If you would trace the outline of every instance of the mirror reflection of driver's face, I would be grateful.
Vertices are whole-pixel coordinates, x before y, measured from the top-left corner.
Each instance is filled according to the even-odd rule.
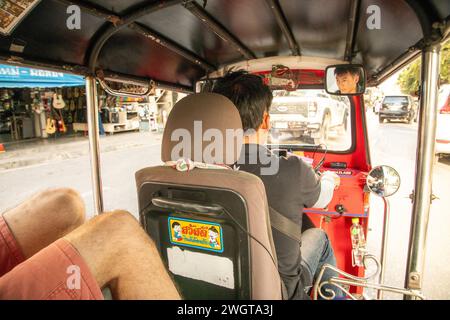
[[[357,85],[359,81],[359,75],[357,74],[352,73],[349,71],[345,71],[347,72],[340,73],[336,73],[336,82],[339,89],[339,92],[343,94],[354,94],[358,92],[357,89]]]

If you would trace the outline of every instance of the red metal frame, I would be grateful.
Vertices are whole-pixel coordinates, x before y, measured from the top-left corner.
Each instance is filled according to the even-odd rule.
[[[354,141],[355,145],[352,152],[344,154],[339,154],[327,153],[323,168],[329,170],[330,162],[346,162],[348,170],[342,170],[341,179],[341,185],[335,192],[334,198],[326,210],[316,209],[309,209],[305,210],[307,215],[311,218],[316,227],[320,227],[322,219],[322,227],[327,233],[331,241],[337,260],[338,268],[353,275],[364,276],[364,268],[352,267],[352,249],[350,237],[350,228],[352,224],[352,217],[358,216],[367,237],[367,230],[369,219],[369,212],[368,208],[364,209],[364,199],[367,203],[368,194],[364,193],[365,179],[365,175],[371,170],[370,159],[368,153],[368,145],[366,137],[365,118],[365,114],[361,96],[351,97],[354,110],[354,118],[352,130],[355,130],[355,137]],[[338,204],[343,204],[347,211],[341,216],[336,212],[335,207]],[[314,161],[314,165],[322,158],[316,153]],[[324,220],[326,215],[332,219],[327,224]],[[305,152],[305,156],[309,157],[313,156],[313,152]]]
[[[352,218],[358,217],[366,235],[369,221],[368,194],[365,189],[366,175],[371,169],[367,134],[365,110],[362,96],[351,96],[352,118],[353,116],[351,129],[354,136],[352,148],[347,152],[334,153],[331,151],[326,154],[323,170],[330,170],[330,162],[343,162],[347,164],[347,170],[335,170],[341,178],[341,185],[335,192],[333,199],[326,210],[315,208],[307,208],[305,212],[317,228],[321,227],[327,232],[337,259],[337,267],[348,273],[359,276],[364,276],[364,268],[352,266],[352,248],[350,236],[350,228],[352,224]],[[299,73],[299,87],[306,85],[323,85],[323,80],[325,75],[323,70],[305,70],[290,70]],[[295,152],[310,158],[314,157],[314,166],[322,159],[321,151],[316,152],[308,151],[302,152]],[[346,210],[342,215],[335,210],[337,204],[343,204]],[[256,73],[262,76],[268,81],[267,76],[271,71]],[[352,288],[352,292],[359,291]]]

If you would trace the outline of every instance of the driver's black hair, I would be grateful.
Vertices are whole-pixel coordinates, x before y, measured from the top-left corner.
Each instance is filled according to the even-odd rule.
[[[247,72],[243,70],[236,71],[230,71],[223,77],[217,80],[212,91],[215,93],[223,95],[231,100],[236,106],[240,115],[244,131],[250,129],[256,129],[262,124],[264,112],[269,110],[273,97],[271,90],[263,81],[262,77]]]
[[[353,76],[357,75],[360,76],[360,72],[358,67],[352,66],[338,66],[340,67],[336,67],[334,72],[335,76],[338,75],[342,75],[348,73],[352,74]]]

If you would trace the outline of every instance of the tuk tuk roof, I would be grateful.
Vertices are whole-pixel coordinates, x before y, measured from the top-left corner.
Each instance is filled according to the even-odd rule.
[[[20,64],[60,70],[86,75],[102,70],[104,76],[141,81],[154,80],[159,86],[179,90],[192,91],[196,81],[222,67],[256,59],[285,56],[320,58],[326,60],[360,63],[366,68],[369,85],[376,85],[418,55],[422,47],[430,42],[441,41],[448,35],[449,28],[450,2],[439,0],[209,0],[152,0],[92,0],[86,1],[46,0],[40,2],[8,36],[0,36],[0,60],[10,64]],[[80,29],[69,30],[66,23],[71,14],[67,12],[68,5],[77,5],[81,10]],[[380,10],[380,29],[369,29],[367,21],[373,14],[373,4]]]

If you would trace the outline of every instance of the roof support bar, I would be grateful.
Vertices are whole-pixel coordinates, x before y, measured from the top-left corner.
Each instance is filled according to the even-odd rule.
[[[116,15],[115,13],[96,6],[92,4],[85,1],[75,0],[57,0],[60,2],[69,5],[74,5],[78,6],[81,10],[82,11],[91,15],[101,18],[110,22],[116,24],[121,20],[120,16]]]
[[[297,56],[301,55],[300,48],[294,37],[289,25],[278,0],[265,0],[271,9],[278,24],[283,33],[283,34],[287,41],[292,53],[292,55]]]
[[[128,25],[128,27],[142,34],[151,40],[156,42],[160,45],[198,65],[209,72],[216,70],[216,67],[174,42],[166,38],[162,35],[145,26],[133,22]],[[116,25],[121,24],[122,18],[113,12],[100,8],[95,7],[83,1],[77,0],[58,0],[61,2],[69,5],[73,4],[79,6],[82,11],[110,22]]]
[[[122,29],[128,26],[143,16],[171,6],[181,4],[184,0],[168,0],[164,1],[153,2],[137,9],[129,14],[125,16],[115,25],[109,25],[99,36],[93,45],[90,51],[88,65],[91,73],[95,75],[95,70],[97,62],[100,52],[107,40],[117,32]]]
[[[371,77],[368,81],[368,85],[377,85],[405,66],[411,62],[415,59],[420,55],[420,49],[416,46],[411,46],[409,50],[401,55],[390,64],[382,70],[376,74]]]
[[[351,62],[353,58],[356,41],[358,13],[360,6],[360,0],[352,0],[350,7],[350,12],[347,31],[346,46],[345,51],[344,60]]]
[[[84,66],[72,64],[65,64],[51,60],[33,60],[25,58],[22,54],[13,53],[0,51],[0,62],[10,65],[23,66],[33,68],[37,68],[54,71],[69,73],[86,76],[90,75],[88,68]],[[111,80],[140,85],[148,85],[149,81],[153,80],[157,87],[164,90],[168,90],[189,93],[194,93],[193,87],[190,87],[151,79],[133,76],[110,71],[108,70],[102,70],[105,80]]]
[[[139,77],[131,76],[124,74],[102,70],[101,75],[102,79],[112,81],[118,81],[131,84],[144,86],[148,86],[149,79]],[[188,93],[194,93],[194,88],[177,84],[151,79],[155,86],[160,89]]]
[[[26,58],[24,54],[20,53],[5,51],[0,51],[0,61],[6,64],[11,65],[21,66],[33,68],[37,68],[54,71],[69,73],[80,75],[87,75],[88,71],[87,67],[75,64],[63,63],[52,60],[48,60],[38,59],[40,60]]]
[[[440,43],[426,47],[422,51],[420,106],[416,167],[415,188],[413,200],[412,219],[411,224],[407,266],[405,284],[408,289],[422,292],[423,277],[425,260],[427,232],[429,219],[429,215],[432,202],[435,198],[432,187],[437,116],[437,108],[439,77],[440,56]],[[411,299],[411,297],[405,297],[405,299]]]
[[[232,34],[222,25],[208,13],[199,5],[194,1],[186,1],[184,4],[185,8],[191,12],[195,16],[200,20],[211,30],[223,40],[228,43],[232,46],[241,54],[247,59],[255,59],[256,55],[243,45],[238,38],[237,38]]]
[[[216,70],[216,67],[205,61],[191,52],[153,30],[143,25],[137,23],[133,23],[128,26],[132,29],[138,32],[146,37],[171,51],[176,53],[181,56],[193,63],[198,65],[204,69],[210,72]]]
[[[91,164],[91,173],[94,207],[94,214],[99,216],[103,211],[103,198],[102,185],[100,161],[99,134],[99,111],[97,89],[95,77],[89,76],[86,79],[87,114],[89,139],[89,145]]]

